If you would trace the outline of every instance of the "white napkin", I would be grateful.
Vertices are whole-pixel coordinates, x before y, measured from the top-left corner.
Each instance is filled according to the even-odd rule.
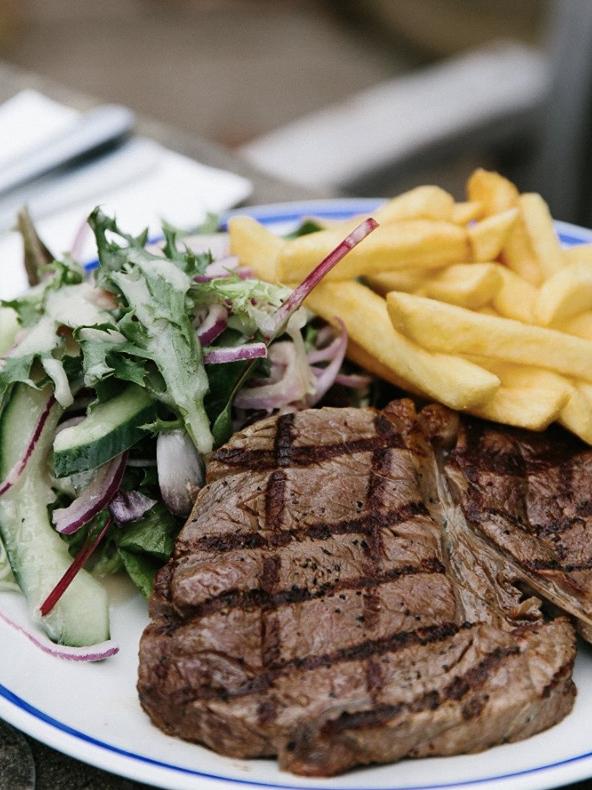
[[[46,200],[27,197],[32,207],[39,205],[42,217],[35,222],[41,236],[56,256],[69,249],[85,218],[95,205],[101,204],[107,212],[116,214],[122,228],[135,234],[148,225],[151,236],[158,233],[161,218],[181,227],[198,224],[208,212],[222,212],[248,197],[252,188],[249,181],[232,173],[203,165],[148,140],[136,139],[104,161],[91,165],[63,178],[55,202],[57,209],[52,211],[52,195]],[[77,112],[33,91],[23,91],[0,106],[0,166],[15,157],[26,156],[27,151],[41,144],[70,124]],[[0,235],[0,298],[11,298],[28,287],[22,264],[22,248],[18,234],[12,232]],[[92,237],[89,232],[84,239],[82,259],[87,260],[97,256]]]

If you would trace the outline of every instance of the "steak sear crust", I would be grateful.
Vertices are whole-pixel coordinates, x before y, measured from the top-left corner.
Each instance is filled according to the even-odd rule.
[[[459,434],[458,420],[449,411],[417,414],[411,401],[401,399],[382,411],[325,408],[270,418],[249,427],[212,455],[208,468],[208,483],[199,493],[192,514],[180,534],[171,560],[158,574],[150,606],[152,620],[141,640],[138,689],[144,709],[161,730],[235,757],[278,756],[281,768],[303,775],[330,776],[360,765],[415,756],[458,754],[524,738],[561,720],[573,706],[575,690],[571,677],[575,651],[574,629],[564,617],[545,622],[537,600],[515,585],[516,575],[481,533],[468,528],[461,507],[448,490],[440,451],[435,452],[430,441],[451,444]]]

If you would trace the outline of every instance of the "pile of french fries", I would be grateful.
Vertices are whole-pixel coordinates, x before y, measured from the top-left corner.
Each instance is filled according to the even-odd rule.
[[[496,173],[479,169],[467,180],[467,202],[455,202],[452,196],[436,186],[422,186],[392,199],[372,214],[381,226],[339,263],[306,301],[310,309],[331,323],[340,317],[349,334],[348,357],[361,366],[408,391],[497,422],[541,431],[555,420],[592,445],[592,244],[561,249],[546,202],[537,194],[520,194],[512,183]],[[280,239],[249,217],[236,217],[229,222],[231,251],[261,279],[288,284],[299,283],[360,219],[323,225],[322,230],[290,240]]]

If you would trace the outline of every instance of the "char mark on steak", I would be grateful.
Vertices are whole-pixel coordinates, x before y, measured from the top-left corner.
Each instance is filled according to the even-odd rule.
[[[318,409],[267,419],[242,431],[211,457],[207,483],[178,539],[173,558],[158,575],[151,603],[152,621],[142,636],[138,687],[143,708],[162,730],[236,757],[277,756],[283,768],[305,775],[330,776],[357,765],[431,754],[455,754],[523,738],[560,720],[572,707],[575,690],[570,676],[575,651],[573,630],[565,618],[544,621],[535,598],[525,599],[506,563],[482,535],[468,528],[460,507],[445,487],[447,476],[427,436],[453,441],[459,424],[449,411],[418,417],[412,402],[398,400],[381,413],[362,409]]]
[[[578,618],[587,634],[592,626],[592,449],[562,429],[554,428],[540,434],[502,427],[476,420],[463,419],[456,439],[449,451],[444,451],[443,466],[452,495],[466,522],[465,529],[487,542],[526,584],[544,598]],[[440,407],[432,406],[430,410],[441,411]]]

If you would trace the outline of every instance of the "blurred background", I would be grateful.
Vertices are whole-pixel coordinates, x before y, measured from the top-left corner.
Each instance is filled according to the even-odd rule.
[[[178,129],[234,149],[267,172],[325,194],[391,194],[413,184],[436,181],[460,196],[466,175],[475,164],[501,168],[524,188],[543,190],[558,218],[591,222],[588,150],[592,4],[585,0],[351,0],[0,0],[0,58],[101,100],[119,102]]]

